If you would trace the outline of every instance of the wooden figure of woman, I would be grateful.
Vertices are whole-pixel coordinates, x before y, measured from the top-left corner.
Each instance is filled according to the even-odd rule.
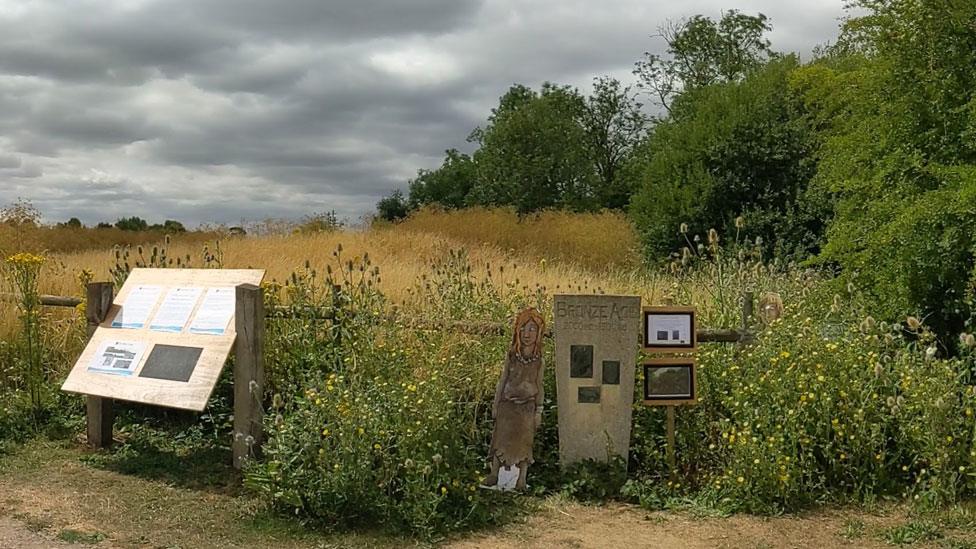
[[[489,454],[491,471],[484,481],[484,486],[511,489],[510,478],[517,472],[514,488],[520,491],[526,487],[526,476],[528,467],[533,461],[533,445],[535,432],[541,424],[544,393],[543,387],[542,338],[545,326],[543,318],[535,309],[530,308],[520,312],[515,321],[513,339],[495,395],[492,414],[495,422]]]

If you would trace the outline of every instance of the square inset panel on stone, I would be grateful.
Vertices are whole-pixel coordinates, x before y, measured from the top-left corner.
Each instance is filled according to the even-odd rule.
[[[600,403],[601,388],[598,386],[594,387],[578,387],[578,403]]]
[[[620,385],[620,361],[614,361],[606,360],[602,362],[602,380],[603,384]]]
[[[570,352],[570,378],[593,378],[593,357],[594,349],[592,345],[571,345]]]
[[[139,377],[150,378],[182,382],[188,382],[204,349],[197,347],[189,347],[157,344],[152,349]]]

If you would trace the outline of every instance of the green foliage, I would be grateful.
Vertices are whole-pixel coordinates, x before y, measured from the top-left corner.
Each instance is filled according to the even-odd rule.
[[[672,117],[658,124],[651,137],[638,154],[633,166],[642,184],[632,199],[630,212],[651,258],[659,258],[683,243],[678,227],[686,223],[692,232],[703,232],[714,227],[725,233],[734,233],[736,217],[743,216],[751,234],[762,237],[767,254],[774,251],[785,257],[804,254],[817,248],[826,215],[824,201],[809,199],[806,187],[816,167],[810,159],[813,136],[795,99],[788,89],[787,77],[798,66],[795,58],[788,57],[770,63],[739,82],[722,83],[685,92],[674,105]]]
[[[594,78],[594,92],[587,99],[581,114],[581,124],[584,129],[588,154],[594,165],[599,179],[594,185],[594,202],[601,208],[618,209],[626,207],[635,188],[635,182],[627,177],[623,167],[646,136],[649,126],[649,119],[641,110],[642,106],[629,86],[623,86],[618,80],[608,77]]]
[[[134,216],[130,217],[124,217],[117,220],[114,226],[119,229],[129,231],[144,231],[149,228],[148,223],[144,219]]]
[[[381,199],[377,204],[377,214],[380,219],[392,222],[406,217],[408,213],[408,205],[401,191],[397,188],[388,196]]]
[[[866,13],[847,22],[839,47],[822,60],[798,71],[793,81],[809,107],[818,108],[817,121],[821,134],[820,164],[813,186],[837,197],[837,215],[831,224],[821,261],[835,263],[843,269],[842,282],[856,281],[876,299],[878,313],[891,318],[920,310],[946,340],[971,323],[974,261],[972,230],[974,190],[976,186],[976,95],[976,34],[972,29],[976,4],[949,0],[867,0],[855,3]]]
[[[409,182],[409,197],[408,204],[410,209],[415,209],[428,204],[436,204],[446,208],[461,208],[468,205],[468,196],[477,176],[475,165],[470,156],[459,152],[455,149],[445,151],[445,158],[440,167],[434,170],[419,170],[417,177]]]
[[[409,319],[390,315],[384,298],[376,288],[380,273],[367,257],[357,261],[344,260],[340,247],[324,277],[310,268],[295,273],[285,284],[268,286],[269,305],[286,305],[268,325],[268,385],[273,394],[266,424],[265,460],[249,464],[246,482],[279,508],[328,525],[380,524],[390,529],[431,537],[440,532],[496,521],[505,508],[491,503],[502,496],[476,488],[483,478],[492,392],[505,347],[504,338],[458,339],[446,332],[411,329]],[[419,284],[418,292],[439,293],[454,284],[458,290],[441,292],[441,310],[450,310],[456,297],[463,295],[471,308],[491,298],[464,288],[463,273],[470,273],[460,253],[453,261]],[[416,299],[434,303],[428,295]],[[496,306],[496,314],[509,315]]]
[[[545,83],[539,93],[520,85],[514,86],[501,98],[499,107],[493,110],[486,127],[475,130],[471,138],[480,145],[474,156],[478,177],[471,191],[471,200],[476,204],[493,206],[512,205],[522,214],[546,208],[561,207],[582,211],[591,207],[595,173],[586,153],[586,133],[578,120],[585,107],[583,98],[573,89]]]
[[[623,167],[647,132],[649,122],[630,87],[608,77],[595,78],[593,94],[585,98],[575,89],[546,82],[538,93],[523,85],[515,85],[502,97],[483,128],[476,128],[468,139],[480,147],[471,157],[451,148],[437,170],[420,170],[416,178],[410,182],[409,206],[412,210],[431,203],[450,209],[476,205],[493,206],[513,206],[521,214],[549,208],[564,208],[578,211],[625,207],[635,185]]]
[[[772,29],[765,15],[748,16],[734,10],[724,12],[718,23],[701,14],[677,23],[671,22],[660,29],[660,35],[668,44],[668,58],[646,52],[644,58],[636,63],[634,72],[640,80],[642,87],[662,106],[671,114],[673,100],[681,94],[718,83],[739,81],[754,70],[761,67],[775,55],[770,49],[770,42],[763,37],[764,33]]]
[[[677,439],[678,480],[666,482],[661,411],[640,407],[635,410],[633,452],[639,474],[624,490],[627,495],[649,506],[659,506],[682,496],[725,510],[776,513],[823,502],[870,501],[882,496],[910,497],[927,506],[941,506],[971,495],[976,489],[973,419],[976,397],[972,385],[972,356],[940,361],[929,351],[936,335],[915,321],[910,331],[864,317],[869,302],[857,292],[831,297],[826,287],[804,273],[778,288],[787,304],[785,316],[767,325],[748,348],[709,347],[698,352],[699,405],[679,411]],[[707,264],[692,263],[691,270],[707,268]]]

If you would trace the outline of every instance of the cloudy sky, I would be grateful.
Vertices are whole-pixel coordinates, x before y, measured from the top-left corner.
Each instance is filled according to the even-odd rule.
[[[191,225],[206,222],[237,224],[271,217],[298,218],[309,213],[332,210],[354,221],[394,188],[404,188],[417,169],[437,167],[446,148],[465,148],[465,138],[513,82],[536,86],[547,80],[588,89],[592,77],[609,73],[629,83],[631,66],[646,51],[661,52],[664,43],[650,37],[667,20],[700,13],[717,18],[725,8],[766,13],[775,27],[770,37],[776,50],[798,52],[806,59],[813,46],[835,39],[844,0],[4,0],[0,0],[0,206],[29,198],[52,223],[74,216],[89,224],[135,214],[154,222],[175,218]]]

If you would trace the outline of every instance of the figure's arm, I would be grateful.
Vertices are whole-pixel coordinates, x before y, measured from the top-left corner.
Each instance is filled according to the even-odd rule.
[[[542,415],[544,399],[544,378],[543,374],[544,370],[544,363],[540,360],[537,377],[537,390],[535,402],[535,424],[537,429],[542,425]]]
[[[495,396],[492,407],[492,418],[495,418],[497,414],[497,409],[502,397],[509,373],[509,361],[506,356],[506,359],[502,374],[497,385]]]

